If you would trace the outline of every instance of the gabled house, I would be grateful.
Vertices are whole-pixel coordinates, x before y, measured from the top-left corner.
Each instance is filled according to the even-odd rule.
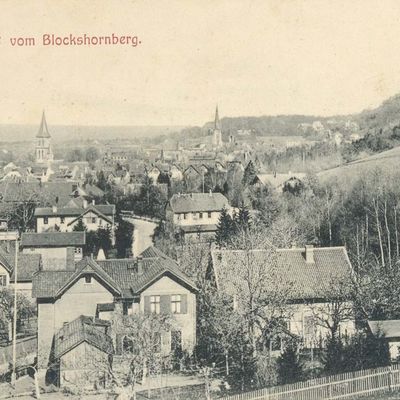
[[[39,233],[49,231],[71,232],[81,219],[88,231],[96,231],[100,228],[110,228],[113,237],[113,235],[115,224],[115,205],[105,204],[89,204],[85,200],[82,207],[80,207],[75,203],[73,204],[69,203],[69,206],[60,208],[56,206],[50,207],[39,207],[35,209],[34,215],[36,223],[36,232]]]
[[[348,309],[352,309],[352,305],[350,293],[343,291],[340,295],[345,297],[341,299],[333,298],[331,285],[335,282],[351,282],[353,270],[345,247],[335,247],[315,248],[311,245],[303,248],[278,249],[274,254],[267,250],[255,249],[248,252],[241,250],[212,250],[212,265],[216,284],[218,289],[232,297],[233,304],[240,310],[241,304],[237,304],[242,290],[246,290],[246,282],[239,270],[249,265],[253,274],[255,270],[268,281],[266,277],[270,274],[272,282],[279,282],[280,287],[287,288],[286,299],[287,304],[286,313],[286,330],[288,334],[301,338],[305,347],[314,347],[318,344],[322,344],[328,335],[328,328],[321,323],[322,318],[329,318],[330,307],[332,301],[341,300]],[[346,318],[344,313],[343,319],[340,323],[339,330],[341,335],[351,335],[355,329],[355,323],[354,318]],[[266,284],[265,291],[269,290]]]
[[[201,236],[206,235],[211,238],[217,230],[217,226],[221,213],[224,208],[229,212],[232,211],[228,200],[222,193],[207,193],[174,194],[169,201],[166,207],[166,217],[177,229],[181,229],[186,238]]]
[[[111,320],[119,316],[137,313],[165,313],[172,314],[178,326],[175,331],[165,333],[162,339],[161,351],[167,353],[171,351],[171,335],[180,339],[182,349],[192,353],[196,340],[196,297],[197,289],[191,281],[179,268],[176,262],[154,247],[150,247],[135,259],[112,259],[97,261],[87,257],[76,263],[74,268],[62,271],[41,271],[34,275],[33,294],[37,301],[38,313],[38,362],[41,369],[47,368],[54,350],[53,342],[63,327],[82,316],[98,317],[102,320]],[[122,336],[115,335],[112,339],[117,353],[121,350]]]

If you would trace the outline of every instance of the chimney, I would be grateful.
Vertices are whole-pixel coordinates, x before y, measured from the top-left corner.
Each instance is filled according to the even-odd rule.
[[[143,257],[141,256],[137,256],[136,261],[137,267],[137,271],[138,275],[142,275],[144,271],[143,270]]]
[[[53,204],[52,209],[53,214],[57,213],[57,207],[58,206],[54,205]]]
[[[83,202],[83,207],[85,210],[88,206],[88,203],[86,199],[84,199]]]
[[[306,245],[305,248],[305,255],[306,263],[314,263],[314,246],[312,245]]]
[[[95,199],[92,200],[92,205],[95,205]]]

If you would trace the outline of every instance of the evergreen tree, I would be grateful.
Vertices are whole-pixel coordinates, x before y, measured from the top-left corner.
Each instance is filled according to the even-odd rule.
[[[324,363],[324,369],[327,374],[336,374],[342,372],[344,368],[344,347],[341,339],[335,336],[331,337],[331,335],[328,340],[325,352]]]
[[[301,364],[299,358],[297,350],[297,343],[293,340],[286,345],[285,350],[277,360],[278,371],[279,379],[279,384],[286,384],[300,381],[304,378],[303,369]]]
[[[87,229],[84,223],[83,222],[82,218],[81,217],[78,221],[78,223],[73,227],[73,231],[78,232],[82,231],[86,231]]]
[[[252,161],[250,160],[246,167],[244,171],[244,176],[243,174],[242,182],[245,187],[250,185],[254,180],[256,176],[256,169]]]
[[[239,212],[234,215],[234,219],[235,231],[241,230],[248,231],[249,228],[251,223],[250,216],[248,209],[245,207],[243,203],[239,209]]]
[[[118,223],[118,225],[115,234],[117,253],[118,258],[123,258],[127,257],[127,252],[132,248],[134,225],[122,219]]]
[[[234,232],[234,225],[233,221],[231,217],[225,208],[223,208],[219,220],[217,227],[216,236],[216,242],[219,247],[223,247],[227,245],[228,244],[231,237]]]

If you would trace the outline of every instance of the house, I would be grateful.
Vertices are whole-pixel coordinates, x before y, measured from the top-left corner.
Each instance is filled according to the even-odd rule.
[[[28,299],[32,299],[32,283],[33,275],[41,269],[41,254],[27,254],[19,253],[17,257],[17,288],[18,292],[26,296]],[[11,248],[9,252],[1,247],[0,252],[0,286],[13,288],[15,280],[15,250]]]
[[[78,204],[75,202],[70,203],[65,207],[39,207],[35,209],[34,217],[36,224],[36,233],[51,231],[71,232],[81,219],[88,231],[96,231],[100,228],[110,228],[113,237],[115,222],[115,205],[105,204],[96,205],[93,201],[90,205],[87,201],[83,200],[83,202]]]
[[[118,316],[142,313],[172,314],[176,322],[176,326],[173,332],[164,332],[162,338],[161,352],[169,354],[173,345],[171,338],[179,338],[182,349],[192,353],[196,342],[196,297],[197,289],[191,281],[179,268],[176,262],[154,247],[150,247],[134,259],[110,259],[99,261],[86,257],[75,263],[74,267],[63,271],[55,270],[42,270],[35,274],[33,282],[33,294],[37,301],[38,313],[38,365],[42,370],[47,368],[54,352],[54,340],[63,328],[81,316],[98,317],[102,320],[112,320]],[[123,332],[118,334],[114,332],[112,338],[116,354],[122,351],[122,344],[124,340]]]
[[[42,232],[40,233],[22,233],[20,247],[23,254],[40,254],[42,258],[42,266],[44,270],[65,270],[69,264],[74,264],[74,262],[81,260],[83,256],[83,248],[86,241],[85,232]]]
[[[166,217],[176,228],[180,228],[184,234],[192,236],[197,235],[203,236],[203,234],[212,235],[216,232],[221,212],[225,208],[228,212],[232,211],[228,200],[222,193],[207,193],[174,194],[169,201],[166,208]]]
[[[400,354],[400,320],[379,320],[377,321],[368,321],[368,326],[372,334],[376,336],[381,336],[387,341],[389,348],[390,357],[392,361],[398,361]]]
[[[232,297],[234,303],[240,311],[241,305],[236,303],[242,291],[246,290],[246,282],[242,271],[250,264],[252,271],[259,271],[259,275],[265,278],[266,291],[270,290],[274,291],[276,285],[272,282],[279,282],[279,288],[284,290],[287,304],[286,311],[286,333],[301,338],[305,347],[315,347],[318,343],[323,344],[328,332],[327,327],[317,321],[319,315],[329,319],[330,305],[333,300],[331,289],[332,282],[350,282],[353,271],[345,247],[337,247],[315,248],[311,245],[304,248],[279,249],[275,252],[259,249],[255,249],[248,252],[241,250],[212,250],[212,264],[217,288]],[[340,333],[344,335],[351,335],[355,329],[354,318],[343,318],[340,324]],[[343,298],[344,304],[348,309],[352,309],[352,303]],[[271,282],[272,288],[267,287]],[[270,273],[271,280],[267,279]]]
[[[306,176],[306,173],[293,173],[290,171],[287,173],[283,173],[263,174],[257,174],[252,183],[253,185],[262,187],[263,186],[270,186],[274,189],[278,191],[282,191],[284,187],[285,183],[293,179],[300,181],[304,180]]]
[[[56,333],[54,340],[54,363],[58,372],[57,381],[59,385],[64,387],[78,385],[80,388],[89,389],[104,387],[109,376],[108,371],[111,366],[112,358],[114,351],[113,341],[109,334],[110,326],[110,322],[82,315],[70,322],[63,325],[61,329]]]

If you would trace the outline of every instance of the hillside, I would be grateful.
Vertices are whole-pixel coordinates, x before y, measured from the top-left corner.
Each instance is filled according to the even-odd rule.
[[[317,175],[319,179],[323,183],[336,180],[341,184],[345,185],[349,185],[360,176],[379,170],[385,171],[385,175],[399,171],[397,170],[400,163],[400,146],[399,146],[392,149],[376,154],[330,169],[319,172]]]

